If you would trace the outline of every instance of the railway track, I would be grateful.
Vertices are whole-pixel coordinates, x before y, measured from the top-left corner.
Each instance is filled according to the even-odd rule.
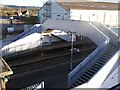
[[[23,72],[32,71],[37,69],[41,69],[41,70],[47,67],[49,67],[47,68],[53,67],[64,64],[69,63],[70,63],[70,53],[64,53],[64,54],[58,57],[56,57],[49,59],[41,60],[36,62],[24,64],[16,65],[18,66],[13,66],[11,67],[14,72],[14,74],[25,73]],[[91,53],[95,48],[90,48],[92,49],[88,49],[84,51],[83,51],[80,53],[75,54],[73,58],[73,62],[74,68],[77,64],[76,63],[80,63],[83,59]],[[75,66],[74,64],[75,63]]]
[[[11,78],[8,84],[7,83],[7,87],[16,87],[23,88],[29,86],[29,85],[37,83],[44,79],[47,88],[48,87],[67,87],[67,83],[66,85],[67,79],[67,75],[70,71],[70,47],[70,43],[66,45],[66,44],[61,46],[59,42],[58,44],[58,48],[56,45],[51,47],[47,46],[48,47],[44,47],[44,50],[40,50],[38,49],[26,54],[18,56],[16,56],[11,59],[8,58],[7,62],[10,66],[12,69],[14,73],[10,78]],[[74,47],[80,50],[80,52],[75,52],[73,55],[73,69],[77,65],[94,50],[96,49],[96,45],[92,42],[91,41],[85,42],[85,41],[83,42],[77,42],[79,43],[74,45]],[[57,78],[58,83],[52,83],[56,81]],[[62,82],[63,84],[59,83]],[[18,83],[17,84],[17,85],[14,84]],[[64,78],[64,82],[63,80]],[[57,85],[59,86],[56,86]]]
[[[42,52],[38,52],[35,56],[33,55],[29,55],[25,57],[24,56],[21,60],[21,58],[10,61],[8,61],[8,63],[11,67],[16,66],[27,64],[34,63],[40,61],[47,60],[48,59],[57,58],[63,56],[70,55],[70,48],[63,48],[59,49],[55,50],[56,49],[49,50],[49,52],[44,51]],[[77,48],[81,51],[79,52],[85,52],[87,50],[93,50],[97,47],[94,45],[89,45],[88,47],[82,46],[83,47],[78,46]],[[50,52],[52,53],[49,53]]]
[[[13,53],[9,54],[5,56],[2,57],[7,61],[12,61],[18,59],[22,57],[31,56],[35,56],[40,54],[40,52],[44,52],[42,51],[50,53],[54,51],[52,50],[57,50],[57,49],[61,50],[59,49],[64,50],[64,48],[69,48],[70,50],[71,46],[71,43],[70,42],[66,42],[60,41],[62,42],[57,42],[53,43],[50,45],[42,46],[42,49],[41,46],[39,46],[35,48],[28,49],[26,50]],[[84,44],[85,45],[89,44],[93,44],[93,42],[89,39],[88,38],[84,40],[76,40],[78,41],[74,42],[74,46],[80,46]]]
[[[19,54],[15,54],[14,56],[9,57],[8,56],[6,60],[8,64],[9,64],[12,69],[14,73],[14,75],[13,76],[18,74],[32,71],[39,69],[41,69],[49,67],[49,68],[52,67],[59,65],[65,64],[66,63],[70,63],[70,57],[71,51],[70,53],[71,43],[61,42],[63,43],[59,42],[58,42],[52,45],[43,47],[42,49],[40,48],[38,48],[29,52],[26,53],[26,51],[23,55]],[[86,41],[78,41],[74,43],[74,47],[80,50],[80,52],[74,53],[73,58],[73,65],[74,67],[79,63],[86,57],[94,50],[95,50],[96,46],[91,40],[87,39]]]

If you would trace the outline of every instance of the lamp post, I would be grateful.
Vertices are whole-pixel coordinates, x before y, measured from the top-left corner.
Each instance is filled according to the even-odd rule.
[[[72,65],[73,67],[72,63],[73,57],[73,32],[71,35],[71,57],[70,66],[70,70],[72,70]]]
[[[71,55],[70,66],[70,70],[72,70],[73,64],[72,65],[73,57],[74,45],[74,41],[76,41],[76,35],[75,37],[76,33],[77,32],[69,32],[69,33],[71,36],[71,48],[70,52],[71,50]]]

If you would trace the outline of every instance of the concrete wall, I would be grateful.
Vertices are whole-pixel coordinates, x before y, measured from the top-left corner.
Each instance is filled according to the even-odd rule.
[[[75,32],[79,35],[87,36],[88,37],[99,46],[108,38],[101,32],[96,28],[92,26],[89,22],[79,21],[75,21],[61,20],[52,20],[50,19],[46,21],[42,26],[46,28],[57,29],[63,30],[69,32],[67,31]]]

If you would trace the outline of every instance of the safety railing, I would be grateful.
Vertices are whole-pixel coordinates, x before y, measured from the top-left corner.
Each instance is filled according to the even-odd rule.
[[[33,43],[33,42],[22,44],[17,46],[11,47],[8,46],[6,49],[2,50],[2,56],[5,56],[11,54],[18,53],[18,52],[26,50],[35,48],[43,44],[42,43],[40,40],[37,40],[37,41]]]

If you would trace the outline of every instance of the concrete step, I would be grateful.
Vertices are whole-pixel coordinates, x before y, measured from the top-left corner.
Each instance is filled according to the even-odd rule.
[[[95,74],[95,71],[91,69],[87,70],[93,74],[91,75]]]
[[[93,65],[96,65],[100,67],[103,65],[101,64],[96,63]]]
[[[79,80],[75,81],[80,84],[78,85],[81,85],[83,83],[79,81]]]
[[[98,62],[95,63],[95,64],[100,66],[104,65],[102,64]]]
[[[78,80],[83,83],[87,82],[86,81],[85,79],[79,78]]]
[[[78,86],[80,84],[76,82],[75,81],[74,86]]]
[[[92,77],[90,76],[92,75],[88,74],[84,73],[86,74],[82,74],[88,78]]]
[[[92,69],[96,71],[99,69],[94,67],[93,67],[89,68]]]
[[[106,55],[101,56],[103,57],[110,58],[110,56]]]
[[[87,75],[92,76],[94,74],[89,71],[88,71],[84,74],[89,74]]]
[[[99,63],[103,65],[105,64],[105,62],[101,60],[100,60],[95,63]]]
[[[73,83],[70,88],[72,88],[76,87],[76,85],[75,87]]]
[[[94,65],[92,67],[99,69],[101,67]]]
[[[101,59],[107,60],[109,59],[105,57],[101,57]]]
[[[102,67],[98,65],[96,65],[94,64],[92,67],[99,69]]]
[[[100,59],[99,61],[106,63],[108,61],[105,59]]]
[[[89,79],[89,78],[83,75],[82,74],[81,78],[86,80],[87,82]]]

